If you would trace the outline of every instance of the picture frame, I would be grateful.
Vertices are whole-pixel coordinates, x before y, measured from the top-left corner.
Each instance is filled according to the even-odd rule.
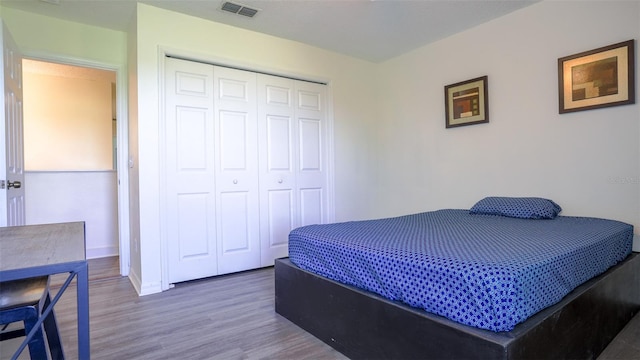
[[[485,123],[489,123],[488,88],[488,77],[487,75],[445,86],[444,90],[445,94],[445,106],[446,128],[450,128]]]
[[[559,114],[635,103],[634,39],[564,57],[558,59]]]

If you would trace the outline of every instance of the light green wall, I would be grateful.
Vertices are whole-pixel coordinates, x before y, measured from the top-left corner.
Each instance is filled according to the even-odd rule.
[[[66,21],[0,6],[0,15],[24,56],[30,58],[105,69],[117,72],[117,112],[118,124],[124,124],[128,123],[126,98],[127,88],[127,33],[73,22]],[[128,235],[129,221],[128,215],[124,211],[118,213],[119,226],[124,230],[119,233],[119,241],[125,245],[129,243]],[[125,203],[129,193],[128,189],[123,186],[118,189],[118,200],[120,204]],[[117,160],[122,168],[127,162],[126,156],[127,152],[126,146],[120,146],[122,156]],[[127,131],[118,130],[119,145],[127,144]],[[128,184],[128,173],[119,169],[119,179],[121,184]],[[119,248],[124,260],[128,259],[128,248]],[[131,259],[132,266],[136,263],[135,259]],[[123,271],[127,271],[126,266]]]
[[[158,212],[159,184],[159,99],[161,92],[159,86],[159,48],[187,56],[221,62],[258,70],[329,82],[333,100],[333,121],[335,193],[335,220],[343,220],[370,217],[373,201],[370,175],[376,165],[371,139],[375,138],[375,100],[375,64],[362,61],[295,42],[227,26],[138,3],[138,12],[128,32],[120,32],[56,19],[0,6],[0,13],[26,57],[54,59],[74,59],[122,67],[128,74],[128,104],[119,104],[128,106],[129,138],[129,154],[134,164],[129,170],[130,233],[131,237],[131,278],[140,293],[150,293],[158,290],[161,278],[160,219]]]
[[[142,265],[142,258],[140,250],[140,231],[139,211],[140,207],[139,188],[139,153],[138,108],[137,71],[137,20],[134,16],[127,33],[127,48],[128,100],[128,130],[129,140],[128,144],[129,178],[129,184],[130,244],[129,250],[130,254],[130,272],[129,276],[139,293],[140,293]]]
[[[558,110],[558,58],[635,38],[637,47],[640,1],[601,1],[583,2],[543,1],[380,64],[379,87],[385,99],[380,102],[379,144],[382,149],[376,179],[380,190],[377,202],[380,217],[443,208],[468,208],[485,196],[539,196],[552,198],[564,208],[563,215],[596,216],[624,221],[640,227],[640,153],[639,140],[640,120],[638,104],[561,114]],[[483,76],[488,75],[490,123],[445,129],[443,86]],[[637,56],[635,68],[640,68]]]
[[[160,50],[254,69],[328,81],[333,101],[336,221],[383,216],[448,207],[467,207],[485,195],[530,195],[550,197],[562,204],[567,214],[591,215],[620,219],[640,226],[640,157],[639,153],[640,113],[638,104],[562,115],[557,112],[557,58],[632,38],[638,38],[640,2],[615,2],[587,2],[576,8],[572,2],[542,2],[378,65],[297,43],[140,4],[129,34],[77,24],[0,7],[0,12],[17,42],[27,54],[50,53],[127,66],[129,74],[130,154],[135,162],[131,174],[131,268],[140,293],[153,293],[162,286],[159,199],[160,141]],[[443,86],[483,75],[489,75],[490,123],[444,130]]]
[[[368,175],[372,173],[376,161],[372,157],[371,140],[374,136],[376,116],[374,97],[376,93],[375,64],[359,60],[306,45],[165,10],[138,3],[136,31],[137,113],[138,133],[137,140],[138,146],[140,217],[140,248],[143,255],[140,271],[140,293],[149,293],[158,291],[161,284],[161,241],[160,186],[159,182],[161,155],[158,149],[160,136],[159,121],[161,117],[159,100],[162,95],[159,76],[162,70],[161,51],[177,55],[279,74],[285,74],[308,79],[328,81],[333,99],[333,136],[335,143],[335,178],[336,220],[342,220],[368,217],[372,207],[371,186],[372,182]]]
[[[126,63],[126,33],[93,26],[89,26],[81,24],[30,13],[1,6],[1,15],[13,37],[23,54],[32,57],[39,57],[43,55],[82,59],[107,64],[122,65]]]

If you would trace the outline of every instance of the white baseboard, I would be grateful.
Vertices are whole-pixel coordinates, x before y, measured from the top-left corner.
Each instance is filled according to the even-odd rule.
[[[105,257],[118,256],[119,254],[119,250],[117,246],[111,246],[113,247],[91,248],[86,249],[86,258],[89,259],[101,258]]]
[[[134,271],[130,271],[129,275],[128,277],[131,283],[138,294],[140,297],[141,295],[141,281],[139,277]]]
[[[160,283],[154,283],[142,284],[139,276],[135,272],[131,271],[130,272],[128,277],[131,283],[138,294],[138,296],[143,296],[162,292],[161,285]]]

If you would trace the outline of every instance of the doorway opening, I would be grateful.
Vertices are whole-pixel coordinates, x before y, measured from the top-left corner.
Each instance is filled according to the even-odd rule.
[[[24,134],[26,223],[31,224],[80,221],[85,221],[86,241],[86,254],[89,259],[121,256],[121,247],[119,222],[118,149],[117,71],[28,59],[23,59]]]

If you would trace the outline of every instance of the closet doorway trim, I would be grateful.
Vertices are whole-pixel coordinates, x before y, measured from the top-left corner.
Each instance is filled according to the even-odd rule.
[[[169,57],[208,64],[275,76],[296,80],[322,84],[327,87],[327,150],[327,177],[326,181],[328,194],[327,203],[327,222],[335,222],[335,215],[334,138],[333,95],[331,81],[326,78],[307,76],[270,69],[263,66],[224,59],[219,59],[214,56],[166,47],[159,46],[158,51],[158,83],[159,87],[158,100],[159,130],[158,135],[160,140],[166,138],[165,128],[166,124],[165,79],[165,59]],[[161,291],[169,290],[172,286],[169,282],[168,246],[167,229],[167,187],[165,183],[166,175],[166,150],[161,145],[158,150],[159,168],[159,227],[160,243]]]

